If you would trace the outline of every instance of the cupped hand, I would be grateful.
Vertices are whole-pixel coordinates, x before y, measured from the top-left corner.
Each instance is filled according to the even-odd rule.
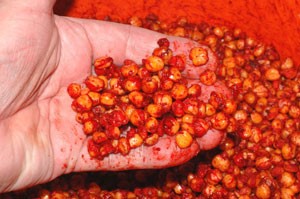
[[[225,137],[222,132],[210,130],[205,136],[197,140],[188,149],[179,149],[176,145],[173,137],[164,137],[155,145],[151,147],[140,147],[131,151],[129,155],[125,156],[115,154],[107,157],[103,160],[95,160],[90,158],[87,151],[87,140],[80,125],[75,120],[75,114],[71,108],[72,99],[67,95],[66,88],[71,82],[82,82],[91,72],[91,66],[93,59],[106,55],[112,56],[116,64],[121,64],[124,59],[131,59],[139,63],[145,56],[150,55],[153,49],[157,47],[157,39],[167,36],[155,32],[115,23],[62,17],[53,15],[52,8],[55,1],[39,1],[5,0],[0,2],[0,100],[0,144],[1,148],[0,157],[2,161],[0,165],[0,192],[15,190],[46,182],[66,173],[81,171],[138,169],[143,168],[161,168],[177,165],[187,161],[197,154],[202,149],[209,149],[214,147]],[[190,48],[198,44],[185,39],[168,36],[171,43],[171,49],[178,54],[184,53],[187,55]],[[216,59],[210,50],[208,64],[195,71],[190,64],[187,78],[194,74],[196,78],[198,73],[208,67],[214,69]],[[207,100],[211,91],[228,92],[220,82],[204,89],[203,100]],[[192,80],[198,83],[197,79]]]

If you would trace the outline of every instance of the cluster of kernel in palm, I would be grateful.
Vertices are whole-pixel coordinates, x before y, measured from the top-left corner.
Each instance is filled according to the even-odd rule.
[[[227,127],[228,121],[226,113],[222,112],[218,112],[218,107],[223,106],[225,111],[226,109],[230,115],[231,108],[235,105],[232,100],[228,100],[221,94],[212,92],[209,102],[204,102],[199,98],[201,95],[201,88],[200,84],[195,84],[189,85],[187,79],[182,76],[182,71],[184,71],[186,61],[184,55],[173,55],[172,51],[169,47],[169,41],[164,38],[158,41],[159,48],[154,49],[152,55],[142,60],[142,65],[140,66],[132,60],[125,60],[122,66],[119,67],[114,64],[112,57],[103,57],[96,59],[94,63],[95,75],[88,76],[83,85],[75,83],[70,84],[68,88],[69,95],[73,98],[72,106],[73,110],[77,112],[76,120],[83,125],[83,130],[86,135],[91,137],[88,146],[89,154],[93,157],[100,159],[112,153],[119,153],[126,155],[133,149],[143,145],[151,146],[157,143],[160,137],[166,135],[171,136],[175,136],[176,144],[181,148],[186,148],[190,146],[195,138],[202,137],[211,127],[221,131]],[[202,67],[208,60],[208,55],[206,50],[200,47],[196,47],[191,49],[189,56],[195,67]],[[215,84],[216,78],[205,78],[202,82],[208,85]],[[202,75],[207,76],[206,71]]]

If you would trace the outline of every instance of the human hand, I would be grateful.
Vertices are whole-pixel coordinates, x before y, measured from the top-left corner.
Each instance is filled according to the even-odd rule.
[[[164,137],[153,147],[140,147],[131,151],[129,155],[125,156],[114,154],[101,161],[90,159],[87,150],[87,140],[80,125],[75,122],[75,114],[71,108],[71,100],[66,91],[66,87],[72,82],[82,82],[87,75],[91,73],[91,64],[94,58],[106,55],[112,56],[117,64],[121,64],[123,59],[132,59],[138,63],[157,46],[156,41],[165,35],[121,24],[54,16],[52,12],[53,0],[47,2],[36,0],[29,1],[21,0],[10,1],[5,0],[0,3],[1,22],[0,43],[0,139],[1,152],[0,159],[4,161],[0,166],[0,192],[9,191],[31,186],[49,181],[63,174],[72,172],[98,170],[119,170],[143,168],[161,168],[177,165],[187,161],[197,154],[202,149],[209,149],[214,147],[223,139],[224,133],[217,131],[210,131],[203,137],[198,139],[188,149],[179,149],[176,145],[173,137]],[[168,37],[171,42],[171,48],[178,54],[183,53],[187,54],[190,47],[198,44],[181,38]],[[208,98],[212,90],[227,92],[223,85],[218,83],[214,86],[205,88],[204,100]],[[214,67],[215,61],[211,53],[209,64],[198,70],[202,70],[206,67]],[[188,73],[195,73],[198,71],[191,71]]]

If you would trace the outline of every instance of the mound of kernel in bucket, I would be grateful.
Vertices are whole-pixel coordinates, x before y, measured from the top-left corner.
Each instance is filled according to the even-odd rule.
[[[205,118],[205,113],[200,111],[205,103],[198,99],[201,94],[201,86],[197,84],[188,85],[188,81],[182,77],[181,73],[185,68],[185,60],[184,56],[178,55],[173,55],[172,51],[169,47],[169,41],[164,38],[158,41],[159,47],[154,50],[151,56],[142,60],[142,65],[140,66],[132,60],[125,60],[123,65],[119,67],[114,64],[112,57],[102,57],[95,60],[94,65],[94,69],[97,76],[92,75],[87,77],[83,85],[75,83],[70,84],[68,88],[68,93],[74,100],[72,103],[73,110],[77,112],[76,121],[83,125],[83,130],[85,134],[91,138],[88,144],[88,149],[90,156],[98,159],[102,159],[112,153],[119,153],[126,156],[130,150],[144,145],[148,146],[155,145],[162,135],[175,136],[176,144],[181,148],[186,148],[190,146],[195,138],[204,136],[210,127],[210,123]],[[196,50],[191,48],[190,58],[196,68],[203,65],[208,61],[207,51],[198,47]]]

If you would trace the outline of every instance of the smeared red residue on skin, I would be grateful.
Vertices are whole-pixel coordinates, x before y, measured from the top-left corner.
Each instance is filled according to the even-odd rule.
[[[65,162],[62,167],[63,170],[67,169],[67,164]]]
[[[171,166],[175,163],[174,162],[181,164],[187,161],[191,158],[191,154],[196,154],[195,151],[195,146],[197,145],[193,144],[190,147],[182,150],[174,150],[174,152],[172,152],[172,153],[169,158],[170,158],[169,166]]]
[[[153,147],[152,149],[153,155],[158,155],[159,151],[160,153],[161,148],[157,147]]]
[[[173,51],[177,51],[180,47],[180,45],[178,41],[174,41],[172,42],[173,44],[173,49],[174,47]]]

